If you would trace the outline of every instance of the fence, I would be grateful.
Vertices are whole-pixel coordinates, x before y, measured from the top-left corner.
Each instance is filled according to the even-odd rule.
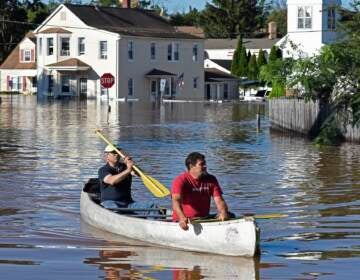
[[[306,102],[302,99],[269,99],[269,117],[272,128],[287,130],[310,136],[316,136],[322,124],[329,114],[330,114],[331,110],[330,106],[326,105],[321,105],[319,101],[311,102],[313,101]],[[348,124],[345,129],[340,129],[344,132],[344,136],[348,142],[349,141],[360,142],[360,126],[354,127],[350,124]]]

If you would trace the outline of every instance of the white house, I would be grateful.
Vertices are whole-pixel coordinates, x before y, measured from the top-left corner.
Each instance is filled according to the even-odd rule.
[[[308,57],[318,54],[322,46],[336,41],[339,35],[336,30],[339,14],[337,8],[341,6],[341,0],[304,0],[300,1],[296,0],[288,0],[287,3],[287,34],[276,44],[282,49],[284,57]]]
[[[203,63],[204,39],[179,31],[165,20],[151,11],[138,9],[62,4],[35,30],[38,50],[37,59],[38,95],[43,96],[85,96],[89,98],[99,98],[107,92],[100,86],[100,77],[105,73],[111,73],[115,78],[115,84],[109,91],[110,98],[117,100],[153,100],[157,98],[204,100],[204,68]]]
[[[1,65],[0,68],[0,91],[17,92],[28,94],[36,93],[36,77],[37,73],[36,68],[36,40],[34,34],[30,31],[19,44],[15,48]]]

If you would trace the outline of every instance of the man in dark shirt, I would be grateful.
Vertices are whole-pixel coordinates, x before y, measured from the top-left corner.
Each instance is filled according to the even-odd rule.
[[[119,156],[112,145],[107,145],[104,151],[104,157],[106,164],[99,169],[98,174],[100,183],[101,201],[101,205],[106,208],[122,208],[126,207],[131,208],[157,208],[156,204],[149,202],[134,202],[131,195],[132,172],[132,168],[134,164],[131,158],[126,156],[121,163]]]

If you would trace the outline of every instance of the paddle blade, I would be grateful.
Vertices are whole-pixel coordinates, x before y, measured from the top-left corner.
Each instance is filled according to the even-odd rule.
[[[289,216],[287,214],[273,213],[271,214],[264,214],[254,215],[255,219],[267,219],[284,218]]]
[[[165,186],[155,179],[150,176],[140,172],[139,174],[144,184],[151,192],[154,196],[159,197],[164,197],[169,195],[170,193],[170,192]]]

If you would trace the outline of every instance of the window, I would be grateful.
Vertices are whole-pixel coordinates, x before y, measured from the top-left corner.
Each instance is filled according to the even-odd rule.
[[[133,80],[134,79],[130,78],[128,80],[128,96],[133,96]]]
[[[100,41],[100,59],[107,59],[107,41]]]
[[[12,91],[21,91],[22,89],[22,79],[20,78],[23,78],[19,76],[15,76],[10,78],[9,85]]]
[[[193,78],[193,88],[195,88],[196,89],[198,85],[198,77],[194,77],[196,78]]]
[[[151,60],[155,60],[156,58],[156,45],[155,43],[151,43],[150,48],[150,56]]]
[[[47,55],[53,55],[54,47],[53,42],[53,38],[47,38]]]
[[[60,55],[63,56],[69,56],[70,54],[70,38],[65,37],[61,37],[63,38],[60,38],[60,42],[61,48]]]
[[[309,6],[300,6],[302,7],[298,7],[298,29],[311,29],[312,27],[312,8]]]
[[[193,45],[192,56],[192,60],[195,62],[199,61],[198,60],[198,45],[196,44]]]
[[[128,58],[129,60],[133,60],[134,58],[134,43],[133,41],[129,41],[128,44]]]
[[[24,56],[23,61],[28,62],[32,61],[31,60],[31,50],[24,50]]]
[[[70,91],[70,77],[68,76],[61,76],[61,84],[62,92],[65,93],[69,93]]]
[[[52,75],[48,75],[48,92],[51,93],[53,89],[53,79]]]
[[[168,61],[179,61],[179,43],[171,43],[169,44],[168,45],[168,51],[167,55]]]
[[[39,38],[38,50],[38,54],[41,55],[42,55],[42,38]]]
[[[335,7],[329,7],[328,10],[328,17],[327,21],[328,29],[331,30],[335,30],[336,28],[336,11]]]
[[[78,53],[79,57],[80,55],[84,55],[85,53],[85,39],[84,37],[80,37],[79,39],[78,37]]]

